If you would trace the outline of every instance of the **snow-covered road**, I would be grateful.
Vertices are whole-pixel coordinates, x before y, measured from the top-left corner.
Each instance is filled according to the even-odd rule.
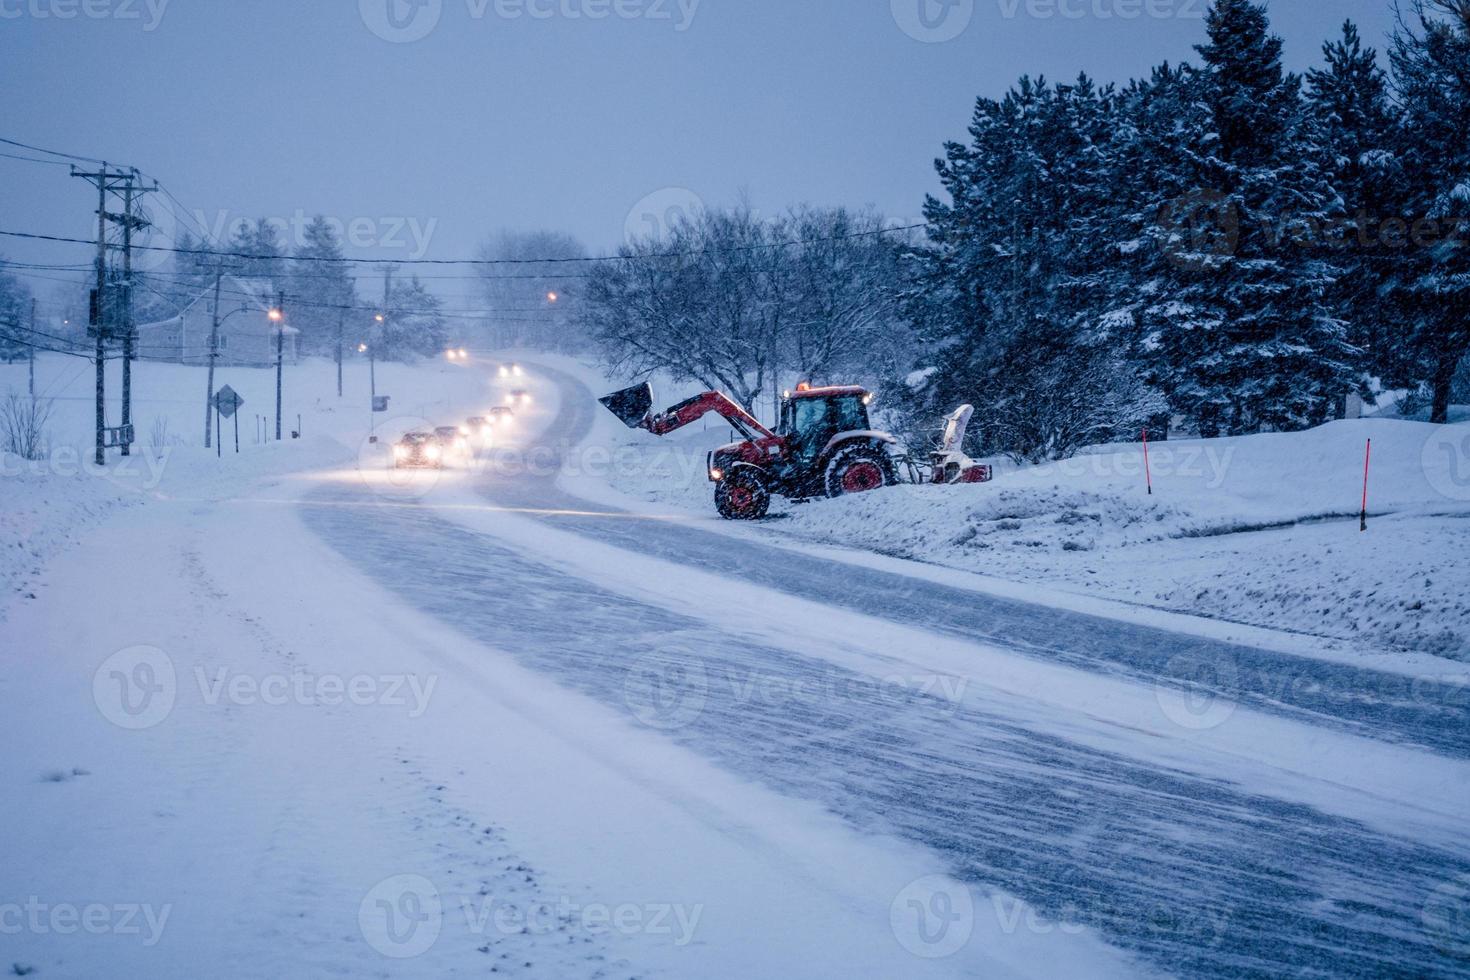
[[[1234,645],[1013,601],[776,549],[672,520],[641,519],[582,501],[557,488],[554,464],[531,474],[490,466],[455,491],[414,500],[356,480],[327,481],[300,504],[302,522],[379,586],[426,614],[736,774],[793,799],[815,802],[862,833],[913,843],[936,855],[950,875],[973,886],[973,916],[1002,931],[1066,932],[1083,925],[1166,974],[1227,976],[1320,973],[1339,976],[1465,974],[1461,937],[1436,930],[1435,902],[1470,874],[1470,841],[1465,833],[1467,696],[1458,685]],[[1067,719],[1050,693],[1026,698],[963,670],[923,668],[923,651],[949,644],[1016,653],[1048,677],[1099,678],[1099,710]],[[874,617],[902,631],[911,647],[866,668],[812,644],[813,633],[839,635],[854,617]],[[542,368],[561,410],[535,443],[541,448],[575,443],[586,434],[595,402],[576,380]],[[1170,736],[1141,723],[1131,742],[1103,703],[1114,691],[1175,707],[1178,732]],[[692,580],[710,574],[728,578],[734,615],[706,590],[703,610],[687,596]],[[915,906],[938,921],[971,897],[941,890]],[[1294,744],[1261,747],[1260,773],[1253,773],[1253,721]],[[1045,918],[1009,917],[996,890],[1027,900]],[[595,554],[596,570],[577,560],[578,541]],[[1207,730],[1194,758],[1189,728]],[[798,623],[816,604],[824,621]],[[771,592],[769,604],[751,600],[752,588]],[[474,493],[494,506],[477,511]]]

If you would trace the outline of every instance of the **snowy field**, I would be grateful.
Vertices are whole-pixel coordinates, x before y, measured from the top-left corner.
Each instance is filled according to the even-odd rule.
[[[1348,641],[1357,649],[1413,651],[1465,662],[1470,656],[1470,422],[1444,427],[1394,419],[1363,419],[1298,433],[1156,443],[1149,448],[1155,493],[1147,494],[1142,444],[1096,447],[1073,460],[1022,468],[997,458],[995,483],[977,487],[910,487],[799,506],[776,500],[771,521],[757,531],[771,538],[829,544],[963,570],[1011,583],[1024,583],[1216,619]],[[623,429],[612,419],[599,422],[599,439],[617,443],[620,463],[605,470],[625,503],[710,513],[713,498],[703,470],[705,454],[733,437],[717,420],[664,439]],[[1370,531],[1358,531],[1366,450],[1370,437],[1374,448],[1369,483]],[[657,396],[671,403],[685,391],[666,387]],[[584,374],[588,384],[613,384]]]
[[[37,386],[56,403],[49,463],[4,459],[0,619],[0,772],[9,847],[0,871],[0,970],[41,977],[242,976],[1231,976],[1241,972],[1456,975],[1465,948],[1467,747],[1462,594],[1466,590],[1457,471],[1428,426],[1387,420],[1333,425],[1313,433],[1156,447],[1154,498],[1142,493],[1129,446],[965,489],[906,488],[789,509],[756,528],[714,519],[701,454],[725,429],[659,442],[622,428],[590,398],[607,380],[568,359],[525,354],[526,380],[499,382],[489,361],[378,366],[377,390],[394,398],[378,434],[463,421],[524,385],[534,395],[496,447],[440,472],[394,473],[369,435],[367,364],[348,364],[344,399],[325,361],[287,369],[286,414],[303,438],[256,444],[253,417],[274,404],[272,371],[220,372],[245,398],[240,454],[202,449],[202,370],[142,363],[135,376],[141,444],[132,464],[90,469],[90,366],[58,356],[40,359]],[[1369,533],[1357,532],[1351,461],[1370,434],[1376,450]],[[1178,659],[1231,664],[1243,682],[1230,689],[1182,685]],[[23,389],[25,365],[0,366],[0,391]]]

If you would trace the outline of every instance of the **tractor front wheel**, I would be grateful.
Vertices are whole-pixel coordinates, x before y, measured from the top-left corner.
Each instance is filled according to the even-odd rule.
[[[864,443],[840,449],[829,463],[825,477],[827,496],[834,497],[878,489],[897,482],[887,456],[879,449]]]
[[[742,468],[736,470],[717,484],[715,492],[715,505],[720,516],[728,520],[760,520],[768,513],[772,495],[760,474],[750,469]]]

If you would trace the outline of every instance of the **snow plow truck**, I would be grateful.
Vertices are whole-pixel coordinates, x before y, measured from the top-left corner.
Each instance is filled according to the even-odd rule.
[[[948,417],[939,445],[922,464],[914,461],[891,434],[871,427],[868,410],[873,394],[858,386],[815,387],[804,383],[784,395],[776,431],[770,430],[723,392],[708,391],[654,414],[652,386],[646,383],[598,399],[627,426],[663,436],[696,422],[712,412],[722,417],[744,438],[709,452],[706,472],[713,485],[716,510],[729,520],[757,520],[767,515],[773,494],[797,501],[865,492],[900,483],[981,483],[991,480],[991,467],[969,461],[960,448],[973,409],[965,405]]]

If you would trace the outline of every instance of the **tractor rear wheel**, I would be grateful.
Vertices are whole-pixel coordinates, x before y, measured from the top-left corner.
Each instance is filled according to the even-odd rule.
[[[749,468],[740,468],[718,483],[715,492],[715,505],[720,516],[728,520],[759,520],[767,515],[771,500],[771,493],[759,473]]]
[[[878,489],[897,482],[887,455],[877,448],[867,444],[855,444],[838,450],[828,465],[825,477],[827,496],[834,497]]]

